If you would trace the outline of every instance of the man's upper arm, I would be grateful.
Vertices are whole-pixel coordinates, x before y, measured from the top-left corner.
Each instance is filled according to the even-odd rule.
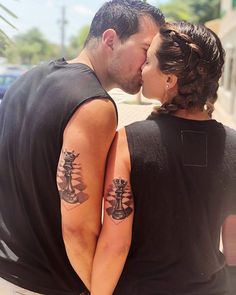
[[[63,228],[73,232],[86,228],[93,230],[97,232],[100,226],[100,216],[101,200],[103,187],[104,173],[107,154],[115,133],[117,117],[114,105],[110,100],[104,99],[95,99],[84,104],[78,109],[70,120],[64,131],[63,142],[60,158],[58,165],[57,178],[57,183],[59,192],[61,199],[61,204],[62,222]]]

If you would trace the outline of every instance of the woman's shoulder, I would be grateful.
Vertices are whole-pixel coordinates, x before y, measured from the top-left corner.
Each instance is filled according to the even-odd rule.
[[[126,126],[125,127],[126,132],[134,132],[139,133],[148,132],[152,132],[152,131],[157,129],[158,127],[158,123],[157,121],[146,119],[148,120],[137,121]]]

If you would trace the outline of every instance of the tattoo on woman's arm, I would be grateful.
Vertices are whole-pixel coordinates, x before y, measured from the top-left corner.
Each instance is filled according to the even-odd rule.
[[[84,191],[87,187],[84,182],[81,171],[81,164],[75,163],[75,159],[80,156],[73,151],[63,150],[63,158],[59,165],[57,173],[57,177],[59,192],[61,199],[68,203],[73,204],[81,204],[88,199],[88,195]]]
[[[106,210],[107,213],[112,219],[116,224],[121,222],[125,220],[133,211],[133,198],[132,193],[127,181],[121,178],[114,178],[105,196],[105,200],[108,204],[108,208]]]

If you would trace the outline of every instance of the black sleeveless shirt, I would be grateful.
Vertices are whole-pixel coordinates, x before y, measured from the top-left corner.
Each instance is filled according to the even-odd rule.
[[[185,295],[219,295],[228,294],[224,267],[225,263],[224,256],[219,250],[220,230],[226,216],[236,213],[236,132],[226,127],[214,120],[204,121],[187,120],[169,115],[161,115],[154,120],[148,120],[132,124],[126,127],[127,137],[131,161],[131,184],[134,197],[135,208],[132,241],[130,252],[118,285],[114,293],[116,295]]]
[[[8,91],[0,107],[0,223],[0,276],[13,283],[27,289],[40,293],[51,295],[77,295],[86,290],[84,285],[71,266],[67,257],[63,241],[61,230],[60,200],[57,188],[56,177],[57,166],[63,141],[63,132],[68,122],[76,110],[86,101],[100,97],[106,98],[114,102],[108,94],[102,87],[94,73],[88,66],[81,64],[67,64],[63,58],[34,68],[21,77]]]

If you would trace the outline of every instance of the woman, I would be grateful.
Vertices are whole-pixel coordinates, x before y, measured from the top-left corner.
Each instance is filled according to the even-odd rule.
[[[227,284],[225,258],[230,266],[231,273],[235,272],[235,262],[236,243],[232,236],[236,234],[236,227],[231,225],[235,223],[236,207],[236,132],[211,118],[212,104],[217,98],[218,81],[221,75],[224,61],[224,51],[218,38],[212,31],[201,25],[181,22],[164,26],[154,39],[148,51],[146,63],[143,67],[143,93],[147,98],[158,98],[163,105],[145,121],[137,122],[119,130],[111,149],[108,163],[105,190],[104,224],[99,239],[95,257],[92,279],[92,295],[106,295],[110,294],[131,295],[217,295],[230,294]],[[225,257],[219,250],[220,233],[222,226],[225,249]]]

